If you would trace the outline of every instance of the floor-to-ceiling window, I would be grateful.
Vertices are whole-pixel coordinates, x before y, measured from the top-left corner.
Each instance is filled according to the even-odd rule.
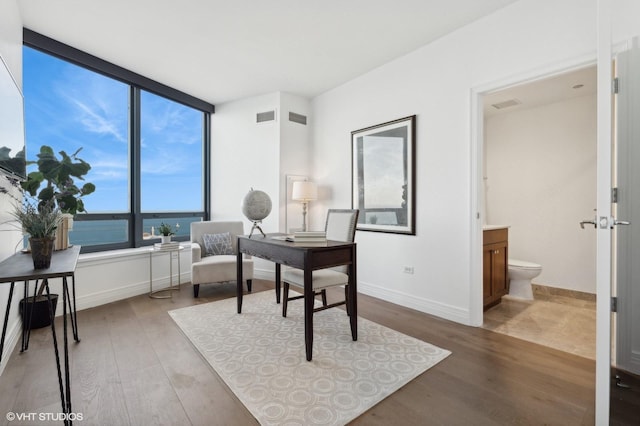
[[[208,219],[208,158],[212,105],[25,29],[23,76],[27,148],[27,159],[34,159],[42,145],[51,146],[55,152],[74,153],[92,166],[85,180],[96,185],[96,191],[83,199],[87,212],[76,215],[69,242],[82,245],[84,252],[141,246],[157,242],[159,224],[164,222],[172,227],[178,240],[188,240],[190,222]]]

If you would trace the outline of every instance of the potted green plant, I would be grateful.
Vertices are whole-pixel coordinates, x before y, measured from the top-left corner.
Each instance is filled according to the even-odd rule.
[[[49,267],[53,250],[68,248],[68,234],[70,220],[77,212],[85,212],[83,197],[95,192],[95,185],[86,182],[81,188],[75,184],[74,178],[82,180],[91,168],[89,164],[77,156],[82,148],[70,155],[61,150],[59,160],[51,147],[45,145],[40,148],[37,161],[27,161],[27,165],[38,165],[38,170],[28,173],[26,181],[19,181],[13,178],[6,178],[15,189],[10,191],[6,188],[0,186],[0,192],[7,194],[16,201],[12,215],[24,233],[29,235],[30,249],[34,262],[34,268]],[[32,329],[50,325],[49,310],[46,304],[46,298],[43,294],[45,287],[42,283],[34,296],[21,300],[20,306],[33,309]],[[55,246],[50,250],[38,248],[42,238],[50,243],[46,247],[56,242]],[[41,253],[49,253],[49,262],[37,260]],[[51,294],[52,307],[54,314],[58,295]],[[22,193],[21,199],[13,195],[17,190]]]
[[[0,192],[9,195],[14,201],[13,209],[9,213],[14,218],[22,232],[29,235],[29,245],[34,269],[45,269],[50,267],[54,248],[54,242],[56,238],[56,233],[62,219],[62,215],[59,208],[52,202],[41,202],[35,198],[23,193],[22,200],[16,197],[6,188],[0,186]],[[43,293],[46,288],[42,284],[36,294],[20,301],[19,309],[21,313],[26,309],[26,316],[31,319],[30,328],[39,328],[50,325],[49,308],[55,314],[58,294],[51,294],[51,307],[48,306],[48,299]],[[13,187],[20,189],[19,181],[11,178],[7,178]]]
[[[62,215],[58,207],[49,202],[42,204],[35,205],[29,202],[24,202],[24,209],[17,208],[11,213],[22,226],[23,231],[30,235],[29,240],[31,255],[35,269],[45,269],[50,267],[57,230],[62,220]],[[41,285],[37,293],[20,301],[19,310],[21,314],[26,309],[26,317],[31,319],[27,324],[33,329],[50,326],[50,309],[55,317],[58,295],[51,293],[51,307],[48,306],[49,300],[44,294],[45,286]]]
[[[22,203],[15,203],[13,211],[9,212],[20,225],[23,232],[29,235],[30,250],[32,255],[34,265],[34,269],[42,269],[49,268],[54,247],[53,244],[56,237],[56,232],[62,219],[60,209],[51,202],[40,203],[36,203],[31,199],[25,196]]]
[[[37,165],[38,169],[28,174],[26,180],[20,183],[23,190],[31,196],[37,198],[40,204],[51,203],[58,207],[63,215],[61,225],[58,230],[56,249],[68,249],[68,232],[71,228],[73,216],[79,212],[86,212],[84,205],[83,197],[95,192],[95,185],[91,183],[85,183],[80,187],[75,183],[74,178],[84,181],[84,177],[92,167],[87,162],[78,157],[81,148],[69,156],[64,150],[59,152],[61,159],[57,158],[52,148],[44,144],[37,155],[37,161],[27,161],[27,165]]]
[[[162,222],[158,229],[160,233],[161,237],[161,243],[163,244],[171,242],[171,236],[175,234],[170,225],[163,222]]]

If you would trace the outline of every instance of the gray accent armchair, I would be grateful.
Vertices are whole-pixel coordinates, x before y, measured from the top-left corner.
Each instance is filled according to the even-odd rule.
[[[234,281],[237,279],[237,235],[244,235],[244,227],[242,221],[205,221],[191,223],[190,231],[192,246],[191,281],[193,285],[194,297],[198,297],[200,284]],[[230,233],[233,254],[207,255],[203,235],[208,234],[221,234],[226,232]],[[247,288],[250,293],[254,270],[253,260],[246,255],[243,259],[243,276],[247,283]]]

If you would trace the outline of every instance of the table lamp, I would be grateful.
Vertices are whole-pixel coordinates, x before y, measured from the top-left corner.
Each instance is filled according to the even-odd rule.
[[[292,191],[292,200],[302,202],[303,227],[303,231],[307,231],[306,219],[307,209],[307,205],[309,201],[317,200],[317,188],[316,184],[308,181],[294,181]]]

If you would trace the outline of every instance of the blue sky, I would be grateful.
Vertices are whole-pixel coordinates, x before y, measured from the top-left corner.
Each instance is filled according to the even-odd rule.
[[[57,152],[63,150],[70,154],[82,147],[79,157],[88,162],[92,168],[85,180],[96,184],[96,192],[85,199],[85,206],[90,213],[125,212],[129,211],[129,86],[101,75],[24,46],[23,86],[25,101],[27,159],[35,160],[41,145],[49,145]],[[202,113],[193,109],[147,92],[142,92],[142,211],[201,211],[202,127]]]

